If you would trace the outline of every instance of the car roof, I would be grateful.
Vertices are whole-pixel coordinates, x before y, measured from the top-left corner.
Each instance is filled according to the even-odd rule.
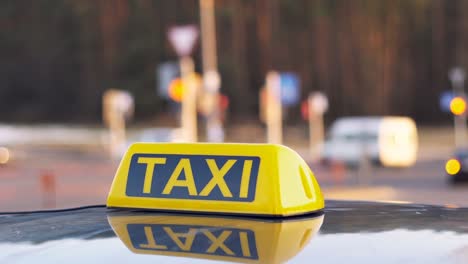
[[[402,261],[412,263],[461,263],[460,260],[468,261],[468,226],[465,221],[468,217],[468,209],[460,208],[409,204],[341,201],[327,201],[325,214],[287,220],[259,219],[232,217],[218,217],[202,215],[181,214],[177,215],[164,213],[129,210],[111,210],[101,206],[62,211],[4,214],[0,215],[0,262],[16,261],[47,262],[65,261],[69,263],[101,263],[105,261],[116,263],[125,263],[131,261],[135,263],[203,263],[207,258],[220,262],[239,261],[223,255],[223,251],[219,248],[212,254],[204,255],[182,252],[168,254],[162,251],[156,251],[149,255],[133,249],[132,239],[138,238],[138,234],[129,232],[127,238],[121,235],[114,219],[132,219],[133,223],[126,225],[129,229],[143,217],[151,220],[157,224],[180,221],[171,227],[181,234],[180,222],[187,222],[206,230],[211,230],[215,236],[221,237],[221,231],[228,229],[231,233],[238,229],[248,233],[253,230],[253,247],[249,253],[258,251],[257,259],[241,259],[240,262],[251,261],[258,263],[272,262],[272,258],[265,261],[265,250],[271,254],[281,256],[281,262],[286,261],[293,263],[333,263],[345,261],[349,263],[398,263]],[[303,239],[307,232],[296,232],[302,220],[315,219],[321,217],[322,224],[317,234],[309,240]],[[258,231],[264,226],[274,226],[268,233],[275,237],[264,239],[265,231],[260,237]],[[201,240],[194,239],[192,250],[201,245]],[[156,236],[156,243],[167,244],[160,236]],[[228,246],[237,241],[226,239],[223,243]],[[291,252],[288,248],[296,245],[299,250]],[[281,232],[286,232],[287,237],[281,237]],[[209,228],[213,223],[217,224],[216,228]],[[299,233],[298,237],[291,236],[294,232]],[[274,245],[281,245],[274,250]]]
[[[384,117],[344,117],[338,119],[332,124],[330,132],[334,135],[343,134],[350,134],[367,132],[368,133],[378,133],[379,127]]]

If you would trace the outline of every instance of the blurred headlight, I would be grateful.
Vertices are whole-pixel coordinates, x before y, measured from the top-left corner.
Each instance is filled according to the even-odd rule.
[[[460,171],[461,167],[461,166],[460,162],[456,159],[451,159],[447,161],[445,167],[446,172],[450,175],[454,175],[458,173]]]
[[[0,147],[0,164],[5,164],[9,161],[10,157],[10,154],[8,149],[4,147]]]

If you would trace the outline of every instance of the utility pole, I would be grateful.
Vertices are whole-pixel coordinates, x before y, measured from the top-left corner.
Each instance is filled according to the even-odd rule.
[[[282,108],[280,95],[281,91],[280,92],[281,87],[280,78],[279,72],[271,71],[267,73],[266,82],[266,114],[267,136],[267,143],[274,144],[282,144]]]
[[[181,75],[183,83],[184,90],[182,99],[181,120],[183,140],[186,142],[197,142],[197,122],[196,99],[196,89],[193,84],[194,64],[192,58],[189,56],[185,56],[180,58],[180,63]]]
[[[313,161],[319,161],[321,158],[325,132],[324,131],[324,120],[323,118],[324,114],[328,109],[329,105],[327,96],[321,92],[313,92],[308,96],[307,100],[309,124],[309,135],[310,139],[309,143],[310,153]]]
[[[183,92],[181,116],[181,125],[183,141],[188,142],[197,142],[197,123],[196,100],[197,93],[193,78],[194,72],[194,65],[193,60],[190,55],[197,38],[198,38],[198,27],[191,25],[186,25],[184,26],[176,26],[171,28],[168,32],[168,37],[176,52],[179,57],[179,60],[184,90]]]
[[[224,142],[224,132],[220,116],[219,97],[219,93],[221,82],[220,76],[218,71],[217,60],[216,35],[215,16],[215,5],[214,0],[200,0],[201,35],[202,51],[203,76],[204,90],[204,97],[203,99],[206,104],[207,115],[206,124],[207,142]]]

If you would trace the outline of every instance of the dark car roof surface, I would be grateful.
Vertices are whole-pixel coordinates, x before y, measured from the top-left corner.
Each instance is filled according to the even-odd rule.
[[[468,209],[410,204],[340,201],[327,201],[324,216],[315,216],[309,219],[297,218],[285,221],[234,217],[196,216],[188,214],[170,214],[123,210],[111,210],[101,206],[51,212],[0,214],[0,263],[192,263],[204,263],[208,261],[268,263],[277,262],[300,263],[468,263]],[[143,232],[152,232],[159,249],[148,251],[141,247],[151,243],[140,237]],[[179,235],[188,230],[196,230],[193,241],[189,242],[187,236]],[[312,232],[303,232],[303,222],[318,228]],[[171,242],[168,236],[161,237],[163,230],[173,231]],[[233,258],[237,254],[244,256],[239,258]],[[139,230],[139,220],[143,226]]]

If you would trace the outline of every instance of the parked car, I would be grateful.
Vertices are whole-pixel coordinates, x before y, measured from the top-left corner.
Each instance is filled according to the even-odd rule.
[[[325,161],[336,161],[343,162],[349,165],[358,165],[364,156],[365,157],[377,163],[387,167],[407,167],[413,165],[416,161],[417,157],[418,143],[417,129],[414,121],[408,117],[401,117],[386,116],[382,117],[347,117],[337,119],[332,125],[329,131],[328,138],[325,143],[322,156]]]
[[[457,183],[465,181],[468,181],[468,149],[460,149],[456,150],[452,158],[448,159],[446,163],[445,164],[445,170],[448,176],[449,182],[453,183]]]

